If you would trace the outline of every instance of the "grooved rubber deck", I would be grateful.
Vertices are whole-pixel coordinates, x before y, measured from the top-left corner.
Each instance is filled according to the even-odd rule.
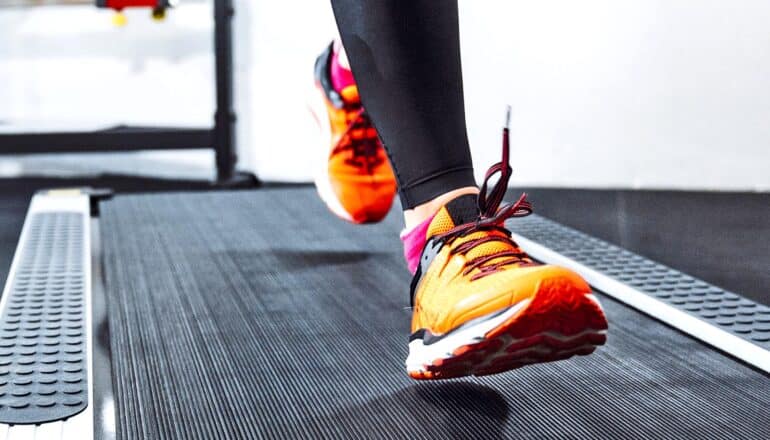
[[[101,225],[110,317],[118,433],[120,439],[311,438],[554,438],[769,438],[770,378],[609,299],[601,297],[610,321],[608,344],[589,357],[530,367],[495,376],[434,383],[415,382],[407,377],[404,366],[409,328],[408,276],[401,256],[399,216],[394,212],[381,226],[351,226],[328,214],[312,189],[254,191],[119,197],[103,206]]]

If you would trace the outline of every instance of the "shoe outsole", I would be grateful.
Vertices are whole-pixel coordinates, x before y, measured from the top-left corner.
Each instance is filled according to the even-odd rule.
[[[589,355],[606,342],[607,320],[599,303],[591,293],[578,292],[567,283],[556,280],[544,280],[531,300],[498,325],[476,337],[473,343],[465,343],[417,368],[407,370],[412,379],[423,380],[448,379],[471,375],[480,376],[500,373],[528,365],[563,360],[578,355]],[[412,353],[425,347],[421,342],[410,346],[410,357],[420,353]],[[475,326],[484,326],[483,321]]]

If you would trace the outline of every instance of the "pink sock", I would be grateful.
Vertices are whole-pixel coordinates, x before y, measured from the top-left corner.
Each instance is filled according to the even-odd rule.
[[[404,256],[411,274],[414,274],[419,264],[421,254],[426,242],[426,235],[430,224],[435,215],[429,218],[408,231],[404,230],[400,235],[404,248]]]
[[[330,65],[330,74],[332,86],[335,91],[340,92],[347,87],[355,84],[352,72],[349,68],[343,67],[339,62],[339,50],[335,49],[332,55],[332,59]]]

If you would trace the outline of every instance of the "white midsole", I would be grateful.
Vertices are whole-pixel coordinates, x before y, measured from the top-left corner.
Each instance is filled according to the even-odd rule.
[[[406,361],[406,367],[409,372],[425,372],[428,366],[434,364],[437,360],[451,358],[456,350],[461,347],[479,342],[485,339],[486,334],[512,317],[530,303],[530,300],[525,300],[500,315],[470,327],[457,331],[430,345],[424,344],[422,338],[411,341],[409,345],[409,355]],[[580,346],[567,348],[563,350],[553,350],[542,347],[525,347],[520,350],[509,355],[519,357],[522,363],[537,362],[536,358],[531,359],[521,356],[530,353],[538,353],[558,355],[577,353],[594,345],[589,343]],[[555,332],[544,332],[540,335],[564,342],[578,339],[590,334],[605,335],[607,330],[587,329],[582,332],[572,335],[565,335]],[[587,298],[592,301],[601,309],[598,299],[592,294],[585,294]],[[507,347],[517,343],[522,339],[511,339],[504,344]]]
[[[515,305],[505,312],[495,317],[472,326],[454,332],[435,343],[426,346],[421,338],[409,342],[409,354],[405,363],[408,371],[425,371],[427,366],[433,364],[435,360],[450,358],[455,350],[460,347],[482,341],[487,333],[505,322],[529,304],[530,300],[525,300]]]

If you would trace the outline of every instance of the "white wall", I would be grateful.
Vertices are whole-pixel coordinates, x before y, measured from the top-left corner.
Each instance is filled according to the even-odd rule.
[[[505,103],[513,104],[514,179],[517,184],[559,186],[770,190],[770,3],[765,0],[669,0],[601,0],[569,1],[460,0],[467,115],[473,152],[479,174],[499,156],[499,128]],[[85,7],[0,9],[0,120],[104,124],[118,122],[202,125],[210,123],[213,106],[210,7],[204,3],[182,4],[162,25],[150,21],[145,10],[131,15],[127,28],[113,29],[108,13]],[[315,55],[334,34],[334,23],[327,1],[307,0],[286,2],[239,0],[236,24],[239,131],[242,165],[271,180],[309,180],[315,143],[311,119],[305,115],[304,103]]]
[[[503,0],[480,2],[464,0],[461,14],[469,125],[478,167],[495,159],[499,113],[505,101],[514,105],[515,181],[528,184],[627,187],[646,188],[770,189],[770,2],[763,0],[636,0],[511,2]]]

